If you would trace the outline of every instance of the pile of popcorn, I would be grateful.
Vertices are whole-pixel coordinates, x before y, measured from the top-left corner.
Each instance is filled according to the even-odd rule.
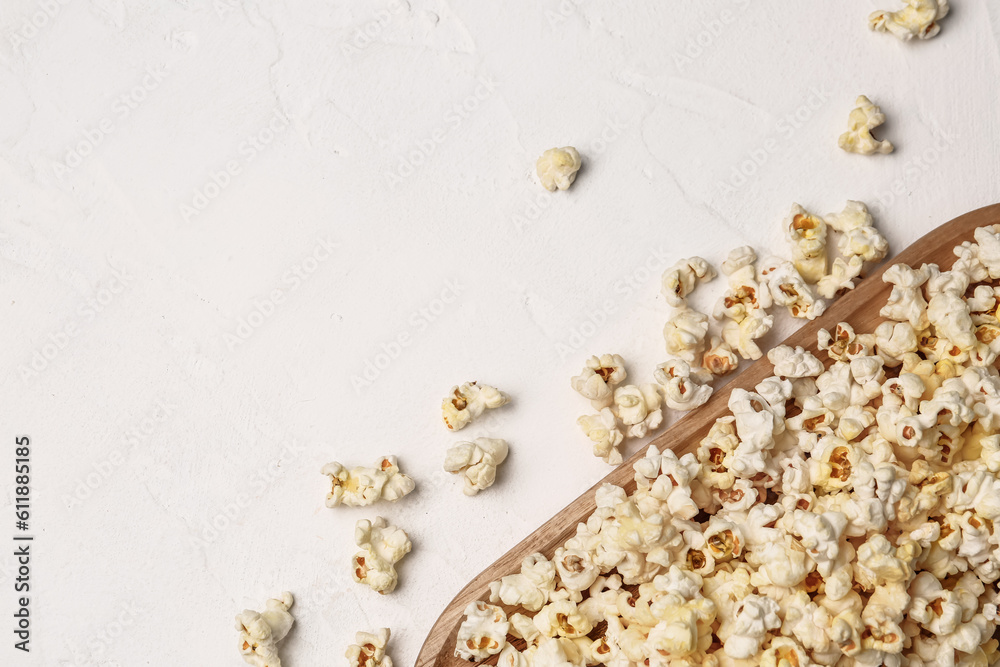
[[[592,442],[594,454],[614,466],[624,461],[619,447],[626,438],[643,438],[663,423],[662,406],[675,411],[688,411],[703,405],[713,393],[712,381],[737,369],[741,360],[757,360],[764,354],[756,342],[768,333],[774,324],[773,306],[785,307],[792,317],[813,320],[826,310],[826,301],[853,288],[865,267],[884,259],[889,245],[876,228],[865,204],[850,200],[841,212],[826,216],[814,215],[795,203],[783,225],[791,248],[792,261],[773,256],[760,260],[749,245],[733,250],[721,266],[729,284],[712,312],[719,328],[717,334],[710,332],[709,316],[690,307],[686,300],[698,284],[715,279],[716,271],[701,257],[685,258],[663,273],[662,293],[674,311],[664,327],[665,348],[671,358],[653,371],[654,383],[626,385],[625,361],[616,353],[590,357],[580,375],[571,378],[571,387],[588,400],[599,413],[578,418],[578,425]],[[830,232],[837,234],[835,260],[828,262]]]
[[[502,667],[663,666],[984,666],[1000,664],[997,638],[1000,559],[1000,433],[1000,375],[995,367],[1000,347],[1000,287],[1000,226],[977,229],[974,240],[955,248],[952,270],[896,264],[882,275],[893,289],[874,333],[856,333],[847,322],[818,333],[819,358],[803,348],[775,347],[767,355],[775,371],[752,390],[734,389],[728,399],[729,415],[718,418],[695,452],[681,456],[652,447],[635,463],[634,492],[606,483],[596,493],[596,510],[551,557],[536,552],[523,560],[520,571],[491,584],[490,600],[470,603],[458,634],[456,656],[476,662],[498,655]],[[801,276],[812,253],[804,242],[795,262]],[[596,376],[625,380],[602,358]],[[742,317],[756,317],[764,290],[756,289],[757,305],[744,306]],[[864,262],[871,243],[847,243]],[[800,296],[795,301],[806,311],[817,306]]]

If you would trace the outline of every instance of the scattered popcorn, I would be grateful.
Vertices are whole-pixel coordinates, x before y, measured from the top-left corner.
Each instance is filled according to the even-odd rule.
[[[794,204],[786,220],[786,227],[788,239],[792,246],[793,264],[800,275],[807,283],[815,284],[826,274],[827,262],[826,242],[827,238],[827,225],[823,218],[810,214],[798,204]]]
[[[607,354],[599,356],[593,356],[588,359],[581,374],[572,378],[571,387],[585,398],[589,399],[594,407],[599,410],[612,404],[614,388],[627,378],[622,357],[616,354]]]
[[[628,427],[626,434],[631,437],[644,437],[649,430],[658,428],[662,421],[662,412],[660,408],[660,394],[652,383],[639,386],[633,385],[626,385],[616,388],[614,396],[614,400],[618,415],[622,423]]]
[[[391,633],[389,628],[381,628],[375,633],[360,632],[356,633],[356,643],[349,646],[346,653],[350,667],[393,667],[393,662],[386,654],[386,649]]]
[[[395,589],[398,582],[398,575],[394,565],[411,551],[412,545],[407,535],[403,530],[391,525],[383,517],[377,517],[375,521],[360,520],[356,523],[355,534],[355,542],[362,550],[352,558],[352,574],[356,582],[365,584],[380,594],[390,593]]]
[[[281,661],[276,646],[289,632],[294,622],[289,610],[293,603],[293,596],[288,592],[283,592],[279,598],[266,601],[264,612],[245,610],[236,617],[236,628],[240,634],[240,652],[245,662],[256,667],[281,667]]]
[[[938,21],[947,15],[950,8],[947,0],[906,0],[907,7],[894,12],[884,11],[876,11],[869,16],[869,27],[873,30],[881,32],[889,32],[904,41],[909,41],[915,37],[919,39],[928,39],[937,35],[940,29]]]
[[[536,162],[536,171],[542,185],[547,191],[567,190],[575,180],[576,176],[582,165],[582,160],[577,150],[573,147],[547,149]]]
[[[395,501],[410,493],[415,487],[414,480],[399,471],[396,456],[385,456],[376,461],[372,468],[356,467],[349,470],[337,462],[327,463],[320,472],[330,477],[332,488],[326,499],[326,506],[331,508],[342,504],[349,506],[368,506],[381,498],[390,501]]]
[[[699,257],[693,257],[681,260],[665,271],[662,277],[662,291],[669,305],[679,307],[686,305],[686,298],[694,289],[698,282],[708,282],[716,278],[716,272],[705,260]]]
[[[872,103],[865,95],[857,97],[856,108],[852,110],[849,116],[849,129],[839,137],[838,144],[845,151],[868,155],[876,153],[887,154],[894,150],[893,144],[887,140],[878,141],[873,135],[871,131],[885,122],[885,117],[880,108]]]
[[[510,397],[489,385],[478,386],[476,381],[452,388],[451,397],[445,399],[442,403],[442,410],[444,422],[449,429],[457,431],[463,428],[487,409],[495,409],[507,403]]]
[[[445,459],[444,468],[448,473],[464,475],[464,495],[473,496],[493,485],[495,480],[497,467],[505,460],[508,454],[508,445],[504,440],[481,437],[472,442],[462,442],[448,449]]]
[[[734,388],[728,398],[729,414],[717,419],[692,453],[681,456],[653,445],[634,464],[634,491],[604,483],[596,490],[594,511],[551,556],[536,553],[522,561],[521,570],[490,585],[490,601],[520,610],[510,616],[484,602],[469,609],[457,653],[478,661],[495,654],[503,667],[765,666],[911,666],[1000,664],[1000,643],[997,639],[1000,569],[1000,427],[999,319],[1000,228],[986,227],[956,249],[953,267],[894,265],[883,274],[892,291],[875,331],[859,333],[847,321],[817,332],[817,356],[802,347],[776,346],[767,353],[774,372],[751,389]],[[758,264],[751,248],[735,249],[721,266],[730,283],[714,314],[722,323],[722,338],[711,337],[708,350],[662,363],[653,374],[658,386],[621,384],[584,396],[601,401],[601,413],[579,420],[600,455],[613,458],[622,439],[660,410],[660,390],[670,410],[699,405],[709,398],[712,378],[737,364],[736,356],[763,356],[749,332],[772,326],[766,310],[774,302],[815,318],[824,308],[793,263],[771,257]],[[839,214],[822,219],[835,234],[846,272],[832,282],[822,275],[816,288],[850,289],[866,263],[882,260],[888,248],[861,202],[849,202]],[[705,343],[707,327],[673,325],[672,336],[685,350]],[[797,259],[810,260],[806,235],[795,239]],[[677,316],[702,321],[683,306]]]

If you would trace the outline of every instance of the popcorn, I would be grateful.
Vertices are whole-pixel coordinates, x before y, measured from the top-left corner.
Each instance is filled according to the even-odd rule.
[[[351,667],[393,667],[393,662],[386,654],[386,649],[391,633],[389,628],[381,628],[375,633],[360,632],[356,633],[355,644],[350,645],[345,653]]]
[[[543,187],[550,192],[557,190],[567,190],[575,180],[576,176],[582,165],[582,160],[577,150],[573,147],[547,149],[536,162],[536,172]]]
[[[694,289],[698,282],[708,282],[716,278],[716,273],[706,260],[699,257],[692,257],[678,261],[674,266],[665,271],[662,277],[662,291],[669,305],[676,307],[686,306],[686,298]]]
[[[709,348],[703,356],[702,365],[711,375],[718,377],[727,375],[735,370],[739,364],[739,359],[732,349],[730,345],[718,337],[713,336],[710,341]],[[997,339],[1000,340],[1000,332],[999,330]]]
[[[463,475],[464,481],[463,493],[468,496],[473,496],[494,484],[497,468],[507,458],[508,446],[505,440],[481,437],[472,442],[462,442],[448,449],[445,457],[444,470],[450,473]]]
[[[907,6],[900,10],[893,12],[883,10],[872,13],[869,17],[869,26],[873,31],[888,32],[904,41],[909,41],[915,37],[919,39],[928,39],[937,35],[940,29],[938,21],[947,15],[950,8],[947,0],[906,0]]]
[[[881,316],[899,322],[908,322],[915,331],[921,331],[927,328],[930,323],[926,312],[927,308],[927,303],[922,294],[920,288],[930,277],[930,270],[927,264],[916,270],[904,264],[895,264],[887,269],[883,274],[882,281],[893,285],[887,304],[880,311]]]
[[[571,387],[585,398],[589,399],[594,407],[599,410],[612,404],[614,388],[626,379],[627,375],[622,357],[616,354],[607,354],[599,356],[593,356],[588,359],[581,374],[572,378]]]
[[[540,553],[534,553],[522,560],[520,574],[506,576],[490,585],[491,594],[490,603],[501,601],[504,605],[521,606],[530,611],[537,612],[548,602],[548,596],[555,588],[556,566]]]
[[[660,409],[660,396],[654,384],[638,385],[625,385],[617,388],[613,396],[619,419],[628,427],[626,434],[631,437],[644,437],[649,430],[658,428],[662,421],[662,413]]]
[[[822,277],[817,287],[818,294],[826,298],[832,298],[840,291],[853,289],[853,280],[861,274],[865,264],[880,261],[885,257],[888,251],[888,242],[874,227],[873,218],[863,202],[849,200],[842,211],[826,218],[828,226],[841,234],[837,242],[838,252],[844,257],[835,259],[830,274]]]
[[[774,374],[779,377],[792,378],[815,377],[820,375],[824,370],[824,366],[817,358],[800,346],[793,348],[783,345],[771,349],[768,353],[768,359],[774,366]]]
[[[825,311],[826,304],[821,299],[817,299],[803,278],[793,264],[785,260],[771,256],[764,261],[759,269],[760,281],[767,286],[776,305],[786,306],[793,317],[813,320]]]
[[[385,456],[376,461],[372,468],[356,467],[349,470],[336,461],[325,465],[320,471],[331,478],[331,490],[326,499],[326,506],[331,508],[342,504],[350,506],[367,506],[382,498],[391,501],[398,500],[412,491],[415,487],[414,480],[399,471],[396,456]]]
[[[712,394],[713,388],[706,383],[711,380],[711,375],[697,369],[693,370],[689,364],[682,360],[673,360],[659,365],[654,373],[654,378],[663,389],[667,407],[674,410],[683,411],[691,410],[704,404]]]
[[[624,436],[618,425],[617,418],[610,408],[605,408],[597,415],[582,416],[576,421],[587,436],[593,443],[593,454],[611,465],[617,465],[624,461],[618,447],[622,441]]]
[[[465,619],[459,628],[455,656],[468,661],[478,662],[500,653],[506,644],[506,636],[510,626],[505,612],[499,607],[481,602],[471,602],[464,611]]]
[[[667,353],[693,363],[703,355],[708,326],[707,316],[689,308],[685,307],[677,310],[664,326],[663,334],[665,341]]]
[[[391,593],[398,583],[398,575],[394,565],[411,551],[412,545],[407,535],[403,530],[391,525],[383,517],[377,517],[375,521],[361,520],[356,523],[355,534],[355,542],[362,550],[352,558],[352,574],[356,582],[365,584],[380,594]]]
[[[866,96],[862,95],[856,99],[856,108],[852,110],[849,116],[849,129],[838,138],[838,145],[845,151],[867,155],[878,153],[887,154],[894,150],[892,143],[887,140],[880,141],[874,138],[871,131],[885,122],[885,116],[879,107],[875,105]]]
[[[281,661],[276,646],[289,632],[294,622],[289,610],[293,603],[292,593],[284,592],[279,598],[266,601],[264,612],[245,610],[236,616],[236,628],[240,634],[240,652],[245,662],[256,667],[281,667]]]
[[[447,427],[451,430],[459,430],[463,428],[487,409],[495,409],[507,403],[510,397],[489,385],[478,386],[476,381],[452,388],[451,397],[444,399],[442,406],[443,419]]]
[[[759,651],[768,631],[780,627],[782,622],[778,614],[779,608],[776,602],[770,598],[757,595],[748,595],[743,600],[737,612],[736,619],[733,625],[732,632],[724,642],[723,649],[728,657],[738,659],[748,659],[754,657]]]
[[[753,249],[747,245],[733,250],[722,264],[723,273],[727,276],[728,290],[715,306],[714,315],[716,319],[730,318],[738,323],[755,311],[768,309],[772,304],[770,292],[757,281],[755,265],[757,257]]]
[[[827,225],[823,218],[811,214],[797,204],[793,204],[791,211],[785,221],[788,239],[792,246],[793,262],[796,270],[807,283],[815,284],[826,274],[827,262],[826,249]]]

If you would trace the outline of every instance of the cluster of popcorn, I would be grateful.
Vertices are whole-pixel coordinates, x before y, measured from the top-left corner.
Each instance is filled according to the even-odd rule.
[[[460,442],[448,449],[446,453],[444,467],[445,471],[462,477],[464,495],[473,496],[494,484],[498,466],[506,459],[509,449],[505,440],[481,437],[471,441]],[[499,408],[509,402],[509,396],[494,387],[471,382],[452,388],[452,393],[442,401],[442,414],[445,425],[451,430],[460,430],[489,409]]]
[[[627,437],[643,438],[663,423],[662,406],[675,411],[687,411],[702,406],[713,393],[712,381],[737,369],[741,360],[755,360],[764,355],[757,342],[773,328],[774,315],[769,312],[774,306],[784,306],[792,317],[812,320],[824,313],[827,301],[852,288],[865,267],[883,259],[889,247],[884,237],[877,231],[865,204],[850,200],[841,212],[825,216],[814,215],[795,203],[783,225],[791,247],[792,261],[773,256],[760,261],[752,247],[744,246],[731,251],[721,267],[728,283],[711,316],[719,325],[718,333],[711,332],[709,316],[692,308],[686,301],[698,284],[713,280],[717,274],[704,258],[694,257],[681,260],[662,274],[662,292],[673,311],[664,328],[665,349],[671,358],[654,369],[654,383],[634,385],[623,384],[627,377],[623,358],[615,353],[590,357],[581,373],[571,379],[571,387],[589,401],[599,413],[578,418],[578,425],[592,442],[594,454],[614,466],[624,461],[620,446]],[[829,263],[831,231],[837,234],[835,259]]]
[[[596,510],[551,557],[536,552],[523,560],[520,571],[491,584],[489,600],[471,603],[458,633],[456,656],[477,662],[497,655],[501,667],[776,666],[986,666],[1000,664],[997,638],[1000,567],[1000,414],[1000,375],[995,366],[1000,349],[1000,237],[1000,226],[976,229],[975,240],[956,247],[953,267],[893,265],[882,278],[893,286],[881,323],[873,333],[858,333],[846,322],[818,333],[819,358],[801,347],[778,346],[767,353],[775,371],[750,391],[734,388],[728,402],[730,414],[719,418],[694,452],[681,456],[652,447],[634,466],[635,492],[606,483],[596,493]],[[806,247],[796,261],[812,260]]]

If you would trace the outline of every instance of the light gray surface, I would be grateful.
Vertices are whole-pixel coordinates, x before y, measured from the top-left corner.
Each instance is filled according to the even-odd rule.
[[[4,307],[1,395],[5,442],[0,485],[9,489],[14,434],[30,434],[34,449],[33,651],[27,659],[3,642],[0,662],[22,665],[239,665],[232,616],[286,589],[295,593],[297,625],[283,648],[287,667],[337,664],[356,630],[390,626],[396,663],[409,665],[438,612],[465,582],[606,473],[573,422],[587,407],[567,386],[588,353],[621,352],[633,378],[647,381],[663,356],[660,268],[692,253],[718,263],[731,246],[747,243],[785,253],[779,224],[793,201],[824,214],[851,198],[869,202],[894,251],[958,214],[999,200],[997,11],[982,0],[957,0],[937,39],[908,45],[865,27],[875,2],[594,2],[259,2],[53,0],[46,19],[37,18],[46,2],[9,2],[0,7],[0,299]],[[476,378],[510,392],[514,402],[460,435],[505,437],[512,448],[495,487],[470,500],[441,468],[444,450],[462,437],[444,431],[437,406],[451,385]],[[419,488],[402,502],[363,510],[325,508],[321,465],[330,460],[367,465],[381,454],[396,454]],[[414,543],[396,593],[381,598],[350,580],[353,523],[380,513],[407,529]],[[842,153],[835,142],[859,93],[882,105],[897,153],[869,158]],[[534,182],[533,161],[546,147],[577,145],[586,164],[573,190],[549,196]],[[13,613],[10,555],[0,556],[0,616]],[[11,539],[14,507],[3,500],[0,540]],[[694,300],[705,308],[722,285],[717,281]]]

